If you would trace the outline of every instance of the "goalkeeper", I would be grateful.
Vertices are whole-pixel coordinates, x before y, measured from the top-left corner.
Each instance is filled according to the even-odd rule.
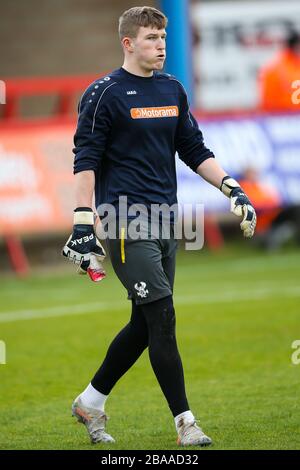
[[[230,198],[232,211],[241,218],[241,228],[245,237],[251,237],[255,231],[256,218],[254,208],[238,184],[220,167],[211,151],[205,147],[202,134],[189,108],[187,96],[181,83],[174,77],[161,72],[166,56],[166,17],[158,10],[148,7],[134,7],[123,13],[119,22],[119,33],[124,53],[124,66],[91,84],[80,99],[78,124],[74,139],[76,200],[73,232],[63,249],[63,254],[79,265],[80,272],[88,272],[93,281],[101,280],[105,275],[101,264],[106,254],[95,234],[92,204],[94,192],[96,207],[108,203],[117,209],[117,237],[108,237],[107,245],[114,270],[127,292],[132,304],[131,319],[113,340],[100,367],[86,388],[74,401],[72,407],[73,415],[85,425],[92,442],[114,442],[114,438],[106,432],[105,403],[115,384],[130,369],[147,347],[153,370],[173,416],[179,446],[206,446],[212,442],[197,423],[186,396],[183,368],[176,340],[173,289],[177,243],[174,234],[174,221],[170,222],[170,237],[164,237],[162,232],[155,238],[151,238],[147,229],[142,227],[143,236],[136,240],[127,233],[128,225],[123,221],[119,208],[119,197],[126,195],[128,207],[142,203],[150,212],[152,204],[176,205],[176,181],[175,152],[195,172]]]

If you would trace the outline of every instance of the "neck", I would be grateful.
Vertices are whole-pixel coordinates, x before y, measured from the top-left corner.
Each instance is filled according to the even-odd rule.
[[[143,77],[152,77],[153,75],[153,70],[146,70],[136,63],[131,63],[127,60],[125,59],[123,64],[122,67],[124,69],[128,72],[135,75]]]

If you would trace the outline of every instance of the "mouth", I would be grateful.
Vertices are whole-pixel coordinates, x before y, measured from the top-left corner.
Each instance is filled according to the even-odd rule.
[[[163,54],[161,54],[156,57],[160,60],[165,60],[166,56]]]

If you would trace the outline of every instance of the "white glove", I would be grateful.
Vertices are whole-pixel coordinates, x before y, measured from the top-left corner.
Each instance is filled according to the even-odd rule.
[[[97,282],[103,279],[106,275],[101,262],[105,259],[106,255],[105,251],[96,235],[94,231],[94,215],[92,209],[88,208],[77,208],[74,212],[74,223],[73,232],[68,239],[62,250],[62,255],[66,257],[74,263],[79,265],[78,270],[78,274],[86,274],[88,273],[92,281]]]
[[[251,238],[254,234],[255,229],[257,220],[255,210],[250,201],[239,185],[238,182],[229,176],[225,176],[222,181],[220,189],[227,197],[230,197],[231,207],[231,212],[238,216],[244,218],[240,224],[241,230],[242,230],[245,238]]]

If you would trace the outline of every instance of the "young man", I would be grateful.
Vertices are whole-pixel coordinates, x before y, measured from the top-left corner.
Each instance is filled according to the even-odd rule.
[[[190,112],[184,87],[172,76],[159,72],[163,67],[166,55],[166,17],[158,10],[148,7],[134,7],[124,13],[119,20],[119,33],[125,56],[122,67],[90,85],[83,95],[79,105],[78,127],[75,136],[75,161],[74,166],[77,206],[74,215],[74,230],[63,250],[63,254],[79,264],[82,271],[88,271],[92,278],[97,274],[90,265],[92,254],[103,260],[105,253],[94,232],[92,202],[94,190],[96,206],[110,204],[117,209],[117,237],[108,236],[107,245],[114,270],[127,290],[132,303],[131,319],[113,341],[101,366],[88,386],[75,400],[72,407],[73,415],[86,426],[92,442],[115,442],[105,431],[106,417],[104,410],[105,401],[116,383],[136,361],[147,347],[151,365],[174,417],[179,445],[209,445],[212,441],[197,424],[186,398],[183,369],[176,341],[173,296],[176,243],[171,219],[170,237],[162,236],[135,239],[127,234],[128,222],[123,221],[119,205],[119,196],[127,196],[127,207],[140,204],[150,210],[152,204],[166,204],[171,207],[176,201],[175,152],[192,169],[231,198],[232,211],[243,217],[241,227],[246,237],[252,237],[255,227],[255,211],[236,181],[229,177],[217,163],[212,152],[206,148],[196,121]],[[147,228],[142,228],[143,235],[150,235]]]

